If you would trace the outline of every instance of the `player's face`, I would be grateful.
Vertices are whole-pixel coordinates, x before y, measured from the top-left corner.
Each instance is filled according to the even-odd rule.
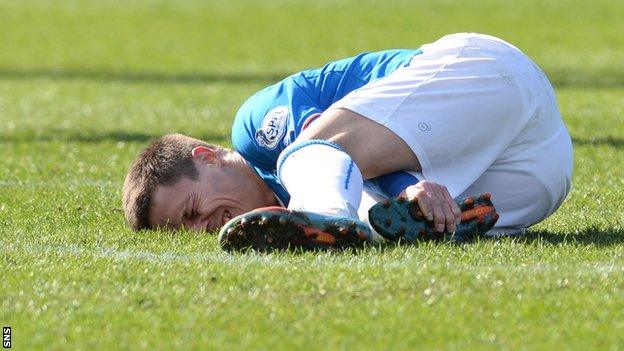
[[[195,180],[185,177],[173,185],[165,186],[157,186],[152,197],[152,204],[150,212],[150,223],[152,227],[160,227],[174,230],[184,228],[196,231],[212,231],[221,227],[232,218],[253,209],[245,200],[249,198],[244,189],[237,184],[238,178],[229,174],[230,170],[226,170],[216,167],[211,167],[204,165],[198,165],[199,177]]]

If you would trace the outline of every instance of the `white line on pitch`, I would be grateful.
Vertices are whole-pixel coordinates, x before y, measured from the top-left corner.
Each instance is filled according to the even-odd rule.
[[[120,250],[105,247],[83,248],[76,246],[10,245],[0,248],[0,253],[26,252],[33,255],[52,254],[63,256],[86,257],[109,259],[117,261],[143,261],[153,263],[217,263],[240,266],[255,264],[274,266],[292,266],[294,262],[289,258],[285,259],[265,254],[237,256],[221,251],[207,254],[193,253],[136,251],[130,250]],[[506,264],[465,264],[457,263],[446,267],[449,271],[471,269],[490,272],[497,270],[536,272],[546,272],[559,271],[563,268],[573,268],[577,273],[586,274],[624,273],[624,265],[605,263],[592,263],[577,265],[573,264],[525,263],[520,263],[516,265]],[[300,262],[308,264],[312,263],[315,267],[322,266],[348,268],[354,268],[354,263],[350,260],[346,261],[326,260],[322,254],[311,262],[307,259]],[[389,269],[398,268],[412,267],[413,262],[387,262],[374,260],[369,262],[369,267],[382,266]]]

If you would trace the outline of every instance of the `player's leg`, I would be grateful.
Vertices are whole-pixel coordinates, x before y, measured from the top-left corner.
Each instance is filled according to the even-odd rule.
[[[501,213],[500,225],[516,227],[531,224],[553,212],[567,193],[571,161],[571,149],[565,128],[558,113],[551,87],[543,73],[531,60],[510,44],[488,36],[469,34],[462,34],[446,37],[435,43],[423,47],[423,54],[414,58],[410,66],[353,92],[334,106],[349,109],[388,127],[408,143],[420,161],[423,171],[417,178],[430,180],[447,186],[453,196],[473,195],[485,192],[493,192],[493,201]],[[521,217],[527,217],[509,204],[520,198],[514,192],[520,193],[528,186],[537,189],[519,205],[526,209],[527,200],[533,199],[533,216],[524,222],[508,221],[512,212]],[[519,175],[513,183],[502,178],[495,184],[487,171],[496,166],[507,167],[512,171],[505,175]],[[560,133],[559,147],[550,148],[546,147],[556,133]],[[526,150],[530,155],[519,163],[510,157],[521,154]]]
[[[368,225],[358,219],[357,209],[359,208],[363,189],[363,179],[358,167],[339,145],[323,140],[307,140],[293,143],[283,151],[278,161],[277,172],[281,182],[291,196],[288,210],[274,207],[255,210],[232,220],[220,232],[220,242],[225,249],[240,249],[249,247],[261,250],[271,248],[283,249],[288,247],[310,249],[332,247],[340,248],[358,246],[373,239],[373,235]]]
[[[486,192],[492,193],[493,203],[501,216],[495,227],[485,235],[514,235],[523,234],[527,227],[543,220],[555,211],[561,204],[569,192],[572,172],[572,147],[569,135],[562,120],[557,106],[554,92],[544,73],[528,59],[519,56],[516,50],[498,39],[485,36],[476,36],[471,40],[486,46],[494,44],[512,52],[512,55],[503,56],[500,60],[516,62],[512,65],[515,71],[522,71],[522,74],[514,74],[513,79],[522,93],[524,121],[522,128],[508,145],[473,183],[461,193],[458,197],[473,196]]]
[[[291,210],[280,207],[268,207],[255,210],[233,218],[220,230],[219,241],[222,248],[229,251],[234,250],[255,249],[260,251],[290,249],[301,249],[308,250],[332,248],[342,249],[352,247],[358,247],[372,240],[372,235],[368,224],[352,218],[329,215],[297,210]]]
[[[288,191],[290,195],[289,209],[314,212],[323,214],[357,218],[357,210],[360,204],[363,187],[363,178],[358,166],[340,145],[324,140],[304,140],[294,142],[283,151],[278,160],[277,167],[277,174],[282,184]]]

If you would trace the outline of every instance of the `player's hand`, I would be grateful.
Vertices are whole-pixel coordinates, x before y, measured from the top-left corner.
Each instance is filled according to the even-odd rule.
[[[434,222],[435,226],[435,231],[442,232],[446,231],[453,233],[461,220],[461,212],[457,204],[453,199],[445,186],[429,181],[423,180],[414,185],[410,186],[403,191],[399,196],[410,199],[417,199],[420,208],[427,219]]]

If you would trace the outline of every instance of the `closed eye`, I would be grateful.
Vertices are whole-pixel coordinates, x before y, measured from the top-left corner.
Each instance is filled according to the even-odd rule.
[[[185,213],[183,219],[187,220],[191,220],[195,219],[198,215],[198,213],[194,210],[189,213]]]
[[[191,202],[190,211],[184,213],[183,218],[183,220],[191,220],[195,219],[198,215],[198,213],[196,210],[196,197],[192,195],[191,198]]]

